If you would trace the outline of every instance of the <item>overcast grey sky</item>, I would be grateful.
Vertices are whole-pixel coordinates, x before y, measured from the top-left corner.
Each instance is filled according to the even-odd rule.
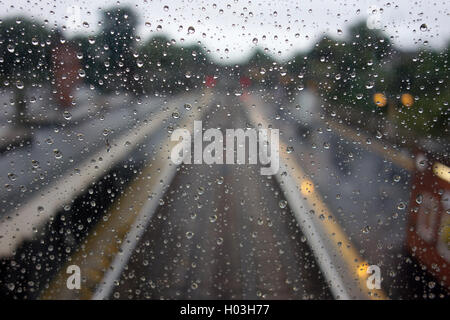
[[[134,8],[140,19],[138,32],[143,40],[158,32],[163,32],[180,44],[199,41],[210,50],[213,57],[227,62],[238,61],[246,57],[255,45],[266,49],[277,58],[285,58],[297,51],[306,49],[315,43],[319,37],[326,33],[338,38],[345,38],[348,27],[357,20],[365,20],[370,27],[384,30],[392,39],[396,46],[406,49],[421,46],[426,42],[432,47],[443,47],[449,40],[450,36],[449,2],[445,0],[417,1],[412,0],[356,1],[311,0],[305,1],[251,1],[233,0],[225,1],[173,0],[169,1],[131,0],[114,1],[100,0],[81,1],[71,0],[0,0],[0,6],[3,17],[19,14],[30,16],[40,20],[49,20],[49,25],[66,26],[68,35],[80,32],[92,34],[98,31],[101,10],[113,6],[122,6],[127,5]],[[196,32],[188,32],[189,27],[193,27]],[[426,30],[419,27],[426,23]]]

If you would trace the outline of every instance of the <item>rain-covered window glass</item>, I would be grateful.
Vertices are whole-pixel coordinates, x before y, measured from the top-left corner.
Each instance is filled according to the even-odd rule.
[[[450,283],[449,41],[449,2],[374,1],[180,1],[51,1],[1,0],[0,23],[0,297],[12,299],[448,299]]]

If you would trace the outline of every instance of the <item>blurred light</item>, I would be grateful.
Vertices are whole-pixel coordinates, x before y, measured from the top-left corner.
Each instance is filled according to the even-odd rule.
[[[403,106],[410,107],[413,105],[414,101],[414,99],[411,94],[406,93],[401,95],[401,102]]]
[[[387,100],[385,95],[381,93],[375,93],[373,97],[373,100],[375,104],[379,107],[383,107],[386,106]]]
[[[300,189],[301,187],[301,193],[305,196],[307,196],[314,192],[314,186],[311,180],[306,179],[302,181],[301,184]]]
[[[450,183],[450,168],[447,166],[438,162],[436,162],[433,166],[433,173],[440,178],[449,183]]]
[[[366,278],[367,276],[367,272],[369,265],[368,263],[363,263],[357,267],[357,273],[360,278]]]

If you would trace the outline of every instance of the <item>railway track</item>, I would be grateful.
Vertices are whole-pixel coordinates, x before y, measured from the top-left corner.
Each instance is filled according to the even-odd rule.
[[[279,175],[267,177],[259,175],[259,167],[254,165],[183,165],[176,167],[168,161],[172,145],[167,143],[131,183],[108,212],[109,219],[93,230],[80,250],[66,264],[75,264],[85,271],[81,290],[68,290],[65,285],[67,275],[64,267],[39,297],[43,299],[61,298],[98,299],[152,298],[157,299],[191,298],[198,299],[256,299],[260,298],[285,299],[323,299],[386,298],[381,291],[371,292],[364,287],[367,276],[364,267],[365,261],[357,255],[349,240],[332,219],[329,226],[318,231],[319,215],[332,216],[316,193],[305,196],[305,183],[311,183],[297,165],[290,181],[286,179],[286,168],[296,165],[281,151],[282,169]],[[262,123],[256,113],[242,111],[250,107],[235,97],[224,97],[214,105],[203,100],[199,105],[210,105],[197,115],[186,119],[180,126],[189,128],[194,118],[203,119],[204,126],[225,129],[232,125],[245,128],[250,123],[256,126]],[[337,248],[332,245],[340,241],[345,244]],[[318,213],[311,216],[312,206]]]
[[[193,132],[194,120],[203,120],[203,128],[216,128],[223,131],[229,128],[273,128],[268,107],[254,95],[214,95],[209,89],[186,100],[175,99],[149,121],[145,121],[115,143],[115,147],[132,144],[134,148],[120,148],[109,158],[99,155],[107,160],[99,167],[88,163],[82,179],[76,180],[42,193],[38,201],[53,209],[35,220],[26,220],[35,203],[24,205],[25,209],[7,224],[0,224],[10,245],[11,255],[20,246],[24,239],[33,238],[33,230],[42,228],[42,221],[61,219],[58,209],[91,185],[96,185],[103,175],[116,175],[107,171],[115,160],[120,168],[138,162],[123,180],[121,186],[92,192],[83,203],[96,196],[104,199],[105,203],[92,224],[69,251],[59,257],[55,267],[47,259],[45,266],[54,271],[47,273],[47,279],[40,279],[35,291],[29,295],[40,299],[338,299],[386,299],[394,293],[368,287],[369,267],[376,259],[354,242],[355,237],[334,212],[334,207],[323,194],[309,166],[290,150],[291,140],[285,131],[281,130],[279,153],[280,164],[277,174],[266,176],[260,174],[261,165],[173,164],[170,159],[175,142],[170,140],[170,133],[179,127]],[[67,268],[73,264],[80,268],[82,277],[80,290],[72,290],[67,287]],[[44,240],[37,238],[41,245],[52,245]],[[191,106],[180,112],[180,107],[187,103]],[[406,163],[398,160],[395,155],[391,162]],[[83,223],[72,221],[72,228]],[[27,227],[13,228],[21,223]],[[30,255],[40,255],[33,250]],[[133,161],[122,161],[132,157]]]

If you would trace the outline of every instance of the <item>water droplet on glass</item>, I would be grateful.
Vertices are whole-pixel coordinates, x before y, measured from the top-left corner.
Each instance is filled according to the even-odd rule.
[[[421,204],[423,201],[423,196],[420,194],[419,193],[416,197],[416,202],[417,204]]]
[[[187,239],[191,239],[194,235],[194,233],[190,231],[186,232],[186,237]]]
[[[53,152],[56,159],[60,159],[62,158],[62,154],[59,149],[54,149]]]
[[[16,83],[16,87],[19,89],[23,89],[24,87],[24,83],[22,81],[18,80]]]
[[[72,117],[71,113],[68,111],[64,111],[63,116],[65,120],[70,120]]]

